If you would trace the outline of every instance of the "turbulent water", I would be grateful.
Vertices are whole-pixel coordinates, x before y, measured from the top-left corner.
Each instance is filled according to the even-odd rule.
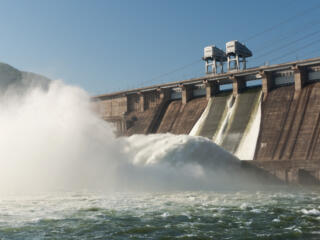
[[[132,190],[159,190],[206,189],[229,182],[238,183],[239,160],[206,138],[185,135],[159,134],[146,136],[138,135],[127,138],[115,138],[112,127],[93,112],[91,103],[88,94],[80,88],[66,85],[60,81],[53,81],[44,87],[35,83],[28,88],[16,84],[7,88],[0,96],[0,130],[1,134],[0,143],[0,193],[27,193],[41,191],[55,191],[63,189],[69,191],[80,190],[84,188],[97,189],[107,191]]]
[[[271,191],[237,192],[214,192],[210,191],[198,192],[185,191],[181,192],[133,193],[122,193],[102,194],[85,192],[51,193],[33,196],[7,196],[0,199],[0,239],[7,239],[320,239],[320,191],[315,191],[279,189]]]
[[[59,81],[47,82],[40,84],[35,81],[20,83],[16,82],[0,89],[0,239],[199,239],[273,239],[316,238],[320,236],[320,192],[279,190],[266,191],[258,181],[261,177],[242,170],[239,160],[206,138],[182,135],[162,134],[145,136],[138,135],[127,138],[115,138],[111,127],[92,111],[92,106],[88,94],[80,88],[66,85]],[[251,189],[247,192],[239,192],[239,189]]]

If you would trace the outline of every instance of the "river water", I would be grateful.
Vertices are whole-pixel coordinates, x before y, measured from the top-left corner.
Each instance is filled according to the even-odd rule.
[[[255,191],[202,191],[121,193],[65,192],[18,196],[16,195],[2,197],[0,203],[0,239],[7,239],[320,239],[320,191],[316,189],[290,189],[282,187],[273,190]]]

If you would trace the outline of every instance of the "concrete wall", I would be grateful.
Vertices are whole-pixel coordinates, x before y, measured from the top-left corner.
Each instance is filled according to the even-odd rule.
[[[267,99],[262,104],[262,111],[260,133],[254,161],[260,166],[266,169],[276,175],[283,180],[290,182],[319,181],[320,163],[320,82],[311,83],[307,83],[301,90],[297,91],[294,85],[279,87],[270,92]]]
[[[295,160],[300,159],[304,159],[304,161],[315,160],[320,160],[320,148],[319,146],[320,140],[320,82],[306,85],[297,95],[293,86],[286,86],[275,89],[271,92],[266,100],[262,105],[262,117],[259,138],[256,153],[256,160],[261,161]]]
[[[126,96],[114,96],[106,99],[102,99],[98,101],[92,103],[98,107],[95,107],[98,111],[100,115],[104,118],[116,116],[121,116],[128,111],[127,98]]]
[[[246,82],[257,79],[262,79],[261,113],[257,122],[258,136],[252,145],[256,147],[252,164],[264,169],[284,181],[291,182],[311,182],[320,180],[320,82],[320,65],[299,65],[293,64],[290,68],[275,70],[271,68],[265,68],[256,73],[249,75],[231,74],[217,81],[205,80],[201,83],[178,84],[173,87],[163,87],[133,91],[96,97],[94,102],[95,108],[102,117],[119,128],[119,135],[159,133],[189,134],[194,125],[198,126],[197,135],[208,137],[215,141],[219,138],[217,143],[232,153],[236,153],[241,140],[248,130],[250,124],[253,120],[252,115],[256,110],[256,100],[259,94],[247,88]],[[233,103],[236,107],[228,113],[228,96],[220,91],[222,84],[232,84]],[[204,121],[203,125],[196,123],[200,118]],[[209,104],[206,110],[208,100]]]

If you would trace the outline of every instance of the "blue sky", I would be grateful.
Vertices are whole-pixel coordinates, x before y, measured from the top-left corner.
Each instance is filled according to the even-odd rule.
[[[249,66],[260,65],[267,61],[271,64],[316,56],[320,56],[320,2],[316,0],[301,1],[295,0],[271,0],[267,1],[247,0],[238,1],[192,0],[65,0],[0,0],[0,61],[5,62],[19,69],[39,73],[54,79],[59,78],[70,84],[79,85],[93,95],[171,81],[176,81],[204,75],[204,64],[201,60],[204,46],[214,44],[224,49],[226,41],[235,40],[244,41],[258,59],[249,59]],[[179,71],[163,76],[164,74],[191,63],[191,65]]]

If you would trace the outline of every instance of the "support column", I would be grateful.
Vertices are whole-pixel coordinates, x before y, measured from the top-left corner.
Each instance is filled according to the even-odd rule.
[[[211,97],[215,95],[219,92],[219,85],[216,81],[212,81],[210,82],[207,80],[203,81],[204,85],[205,83],[206,93],[206,99],[209,100],[210,100]]]
[[[129,102],[128,95],[127,94],[123,94],[122,96],[124,100],[123,101],[124,110],[123,110],[122,114],[127,114],[129,110]]]
[[[160,88],[156,90],[160,92],[160,102],[166,101],[170,100],[171,89],[169,88]]]
[[[230,77],[230,79],[231,79],[233,83],[232,82],[233,90],[233,96],[236,97],[246,86],[245,81],[241,80],[241,78],[234,76]]]
[[[139,97],[139,110],[140,112],[144,112],[145,110],[145,95],[141,92],[138,93]]]
[[[272,72],[269,72],[261,71],[260,74],[262,77],[262,86],[263,100],[265,100],[268,94],[273,87],[274,81],[273,83]]]
[[[293,73],[294,75],[295,91],[300,91],[304,86],[308,79],[307,71],[306,71],[305,67],[297,66],[296,65],[292,67]]]
[[[192,95],[192,86],[188,85],[181,85],[180,88],[181,86],[182,94],[182,104],[185,104],[191,99]]]
[[[123,112],[121,121],[121,125],[120,129],[121,128],[120,132],[121,136],[125,136],[127,131],[126,117],[126,113],[124,113]]]

